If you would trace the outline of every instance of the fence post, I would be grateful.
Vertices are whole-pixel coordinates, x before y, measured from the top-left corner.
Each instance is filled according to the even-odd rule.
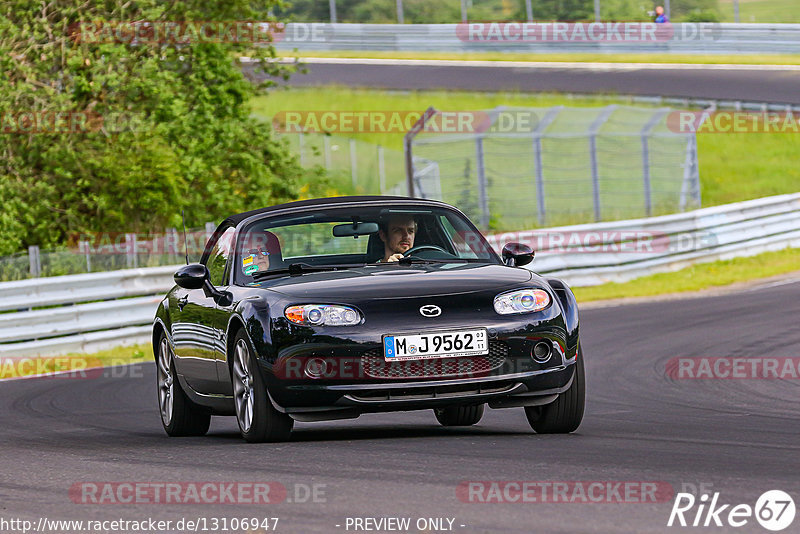
[[[136,252],[137,247],[136,238],[136,234],[132,233],[125,233],[126,253],[126,268],[138,268],[138,260]]]
[[[397,18],[398,24],[403,24],[404,22],[404,13],[403,4],[402,0],[396,0]]]
[[[380,193],[383,194],[386,190],[385,162],[384,148],[382,145],[378,145],[377,149],[378,157],[378,165],[379,183]]]
[[[483,144],[483,137],[479,135],[476,139],[476,158],[478,189],[478,195],[480,210],[480,224],[483,230],[487,230],[489,227],[490,216],[489,212],[488,191],[488,186],[485,172],[485,168]]]
[[[618,106],[616,105],[610,105],[605,108],[593,122],[589,129],[589,135],[591,171],[593,194],[593,199],[595,222],[601,222],[601,216],[600,193],[599,184],[599,171],[597,155],[597,146],[596,142],[599,129],[608,119],[611,114]]]
[[[649,140],[652,131],[661,119],[669,110],[669,108],[658,110],[644,126],[641,131],[643,182],[645,209],[646,216],[652,216],[652,195],[650,165]]]
[[[91,272],[90,245],[88,241],[79,241],[79,251],[83,251],[85,256],[86,264],[86,272],[89,273]]]
[[[337,22],[336,1],[337,0],[329,0],[330,20],[331,23],[335,23]]]
[[[699,180],[699,172],[697,156],[696,134],[688,134],[687,141],[686,155],[684,163],[684,175],[680,195],[679,208],[681,212],[685,211],[687,207],[689,194],[695,200],[698,206],[701,204]]]
[[[350,157],[351,175],[352,185],[354,189],[356,189],[358,180],[357,171],[357,164],[356,141],[352,137],[349,141]]]
[[[324,135],[323,139],[324,153],[324,163],[326,170],[330,170],[332,165],[331,160],[331,153],[330,138],[328,135]]]
[[[563,110],[564,106],[551,107],[533,131],[533,146],[535,163],[535,176],[537,196],[537,218],[540,226],[544,226],[546,219],[546,209],[543,170],[542,147],[541,139],[546,129],[556,118],[559,113]]]
[[[34,245],[28,247],[28,251],[30,268],[30,273],[32,278],[37,278],[41,276],[41,264],[40,251],[39,247]]]
[[[532,22],[533,20],[533,16],[531,0],[525,0],[526,13],[526,17],[528,22]]]
[[[426,121],[430,119],[436,112],[435,108],[429,107],[409,130],[404,136],[403,140],[406,169],[406,177],[407,193],[409,197],[414,197],[414,182],[415,172],[413,158],[413,141],[416,135],[424,128]]]

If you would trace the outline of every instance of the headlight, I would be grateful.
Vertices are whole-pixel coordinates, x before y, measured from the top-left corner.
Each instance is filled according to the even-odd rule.
[[[496,312],[503,315],[541,311],[549,306],[551,300],[549,294],[545,291],[541,289],[527,289],[508,292],[496,296],[494,300],[494,308]]]
[[[359,324],[362,318],[359,312],[348,306],[307,304],[287,307],[285,311],[285,317],[290,321],[296,324],[319,326],[350,326]]]

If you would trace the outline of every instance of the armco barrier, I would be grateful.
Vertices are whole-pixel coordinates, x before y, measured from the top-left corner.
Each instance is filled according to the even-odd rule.
[[[611,281],[619,282],[654,273],[675,270],[695,263],[755,254],[769,250],[800,246],[800,197],[800,193],[754,200],[667,216],[489,235],[489,242],[498,250],[508,241],[529,242],[539,249],[531,269],[542,274],[563,278],[573,286],[593,285]],[[110,346],[149,341],[153,316],[160,298],[173,284],[172,275],[178,266],[171,266],[0,283],[0,322],[0,356],[22,356],[96,350]],[[544,234],[543,247],[536,246]],[[54,306],[50,308],[29,310],[41,306]]]
[[[800,246],[800,194],[790,194],[701,209],[684,213],[643,219],[590,224],[489,235],[489,243],[499,252],[505,242],[516,241],[531,244],[538,253],[530,268],[539,273],[563,278],[573,286],[588,286],[611,282],[622,282],[650,274],[680,269],[694,263],[752,255],[767,251]],[[554,243],[560,246],[556,250],[548,249]],[[545,247],[536,247],[541,242]]]
[[[653,41],[632,39],[592,40],[590,32],[578,32],[575,37],[560,39],[556,42],[519,37],[521,30],[508,32],[510,37],[505,36],[507,23],[472,23],[485,26],[484,33],[492,38],[484,40],[471,39],[468,26],[460,24],[357,24],[293,23],[287,24],[283,39],[277,39],[275,45],[279,50],[320,51],[342,50],[373,51],[500,52],[540,53],[556,52],[629,53],[642,52],[688,54],[719,53],[800,53],[800,24],[674,23],[664,34],[670,37]],[[664,27],[659,25],[659,32],[664,32]],[[495,24],[497,29],[488,25]]]
[[[25,356],[99,350],[111,346],[147,342],[150,337],[151,325],[157,306],[165,292],[174,285],[173,275],[178,266],[169,266],[144,269],[131,269],[88,274],[64,276],[0,283],[0,313],[0,334],[0,356]],[[54,306],[44,309],[36,309],[44,306]]]

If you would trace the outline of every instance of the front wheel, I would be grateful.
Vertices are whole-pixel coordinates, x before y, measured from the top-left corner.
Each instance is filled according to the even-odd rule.
[[[481,419],[484,413],[484,404],[479,405],[459,406],[450,406],[443,408],[434,409],[436,418],[442,426],[469,426],[477,424]]]
[[[234,348],[232,372],[233,387],[237,421],[243,438],[249,442],[272,442],[285,441],[289,439],[293,425],[293,419],[289,416],[278,411],[274,408],[268,397],[266,386],[257,367],[257,363],[246,334],[243,330],[239,330],[234,341]]]
[[[570,433],[577,429],[583,418],[585,402],[585,375],[582,351],[579,344],[574,378],[570,388],[559,395],[556,401],[544,406],[533,406],[525,408],[525,412],[530,425],[537,433]]]
[[[206,434],[209,428],[211,416],[209,411],[193,403],[186,395],[177,380],[172,350],[164,333],[162,333],[160,338],[156,357],[157,361],[157,375],[158,397],[162,424],[168,436],[201,436]]]

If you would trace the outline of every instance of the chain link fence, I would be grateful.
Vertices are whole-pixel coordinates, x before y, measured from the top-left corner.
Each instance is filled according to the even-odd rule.
[[[327,170],[334,190],[340,194],[384,194],[405,181],[403,152],[347,137],[317,133],[285,133],[280,136],[287,140],[293,152],[298,155],[301,165],[305,167],[320,166]]]
[[[175,229],[168,229],[164,232],[155,234],[113,233],[101,233],[85,235],[73,245],[54,250],[42,250],[37,246],[29,246],[28,251],[0,258],[0,281],[12,281],[43,277],[113,271],[123,269],[154,267],[183,264],[188,250],[189,261],[199,261],[204,249],[206,242],[216,228],[216,224],[208,222],[204,228],[187,231],[185,248],[182,232]]]
[[[600,108],[497,108],[486,113],[492,123],[482,132],[441,133],[423,130],[410,141],[414,163],[414,195],[438,199],[456,205],[485,230],[507,230],[651,216],[697,208],[701,206],[696,134],[675,132],[675,117],[670,108],[650,109],[616,105]],[[438,111],[429,122],[437,124]]]

